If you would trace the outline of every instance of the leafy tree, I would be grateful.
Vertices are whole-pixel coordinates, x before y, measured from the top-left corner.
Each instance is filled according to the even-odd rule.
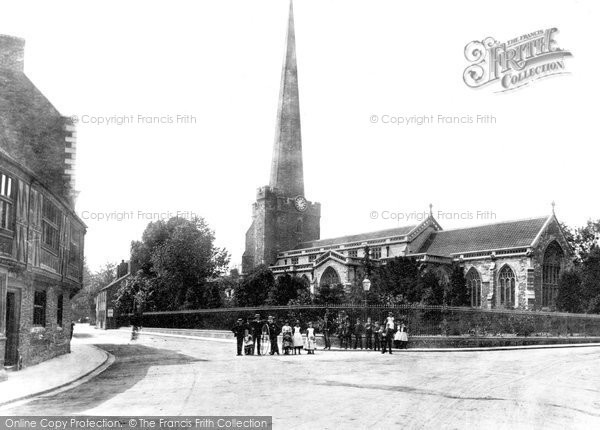
[[[439,280],[435,273],[431,270],[426,270],[421,279],[423,295],[422,301],[426,304],[431,305],[444,305],[444,285]]]
[[[95,319],[95,298],[100,290],[112,282],[115,278],[115,271],[116,265],[112,263],[107,263],[98,270],[92,273],[84,261],[83,282],[83,287],[72,300],[72,315],[74,320],[87,317],[93,322]]]
[[[470,304],[469,292],[467,289],[467,285],[464,270],[460,265],[454,263],[450,278],[450,282],[446,296],[446,304],[453,306],[465,306]]]
[[[586,260],[594,248],[598,248],[600,237],[600,220],[592,221],[593,220],[588,220],[585,226],[573,229],[574,230],[569,229],[566,225],[562,224],[561,225],[566,238],[575,251],[578,264]]]
[[[274,284],[272,288],[268,291],[268,295],[266,300],[266,304],[271,305],[286,305],[291,301],[298,299],[299,294],[304,290],[307,290],[305,283],[299,278],[295,276],[290,276],[288,273],[283,276],[280,276]]]
[[[244,278],[235,292],[235,301],[238,306],[260,306],[264,305],[271,290],[273,289],[275,282],[272,272],[266,265],[260,265],[251,270]]]
[[[396,257],[385,265],[378,268],[373,279],[373,287],[374,293],[379,295],[381,302],[387,303],[392,299],[399,303],[416,303],[421,301],[422,297],[422,292],[418,262],[410,258]]]
[[[562,274],[559,280],[558,291],[558,295],[556,301],[556,306],[559,311],[578,313],[582,311],[582,295],[581,280],[577,271],[569,271]]]
[[[320,286],[315,296],[315,303],[320,305],[339,304],[343,303],[345,300],[345,295],[344,286],[341,284],[332,285],[326,284]]]
[[[596,247],[593,247],[586,258],[583,262],[580,267],[581,286],[583,301],[591,305],[591,301],[600,295],[600,248]]]
[[[214,246],[214,233],[203,218],[196,217],[190,220],[179,217],[174,217],[166,221],[158,221],[149,223],[142,236],[142,240],[132,242],[131,251],[132,266],[140,269],[136,275],[148,279],[147,287],[152,290],[152,310],[177,310],[190,307],[215,306],[217,293],[208,283],[223,273],[229,262],[229,254],[225,250]]]
[[[154,293],[155,289],[153,283],[157,280],[154,278],[150,278],[144,275],[142,271],[138,271],[138,273],[128,279],[119,286],[114,303],[115,308],[118,312],[123,314],[141,312],[145,310],[155,308],[154,298]]]

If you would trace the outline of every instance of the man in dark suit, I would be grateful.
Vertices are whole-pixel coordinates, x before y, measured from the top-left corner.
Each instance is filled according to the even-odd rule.
[[[261,341],[263,322],[260,317],[260,314],[255,314],[255,319],[250,322],[251,326],[253,338],[253,347],[257,355],[261,355]]]
[[[273,316],[268,316],[269,338],[271,346],[270,356],[275,354],[280,355],[277,338],[279,333],[280,333],[281,329],[275,321]]]
[[[242,355],[242,348],[245,334],[248,327],[243,322],[242,318],[238,318],[236,323],[231,329],[234,334],[236,338],[237,344],[237,355],[240,356]]]

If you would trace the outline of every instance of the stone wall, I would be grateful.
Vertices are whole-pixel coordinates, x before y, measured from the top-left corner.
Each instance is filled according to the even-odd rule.
[[[21,302],[19,348],[19,352],[24,367],[36,364],[59,355],[70,352],[71,314],[69,295],[67,291],[63,292],[60,287],[43,287],[30,284],[21,290]],[[34,293],[36,288],[43,289],[47,291],[46,306],[46,323],[45,327],[33,325]],[[57,325],[57,298],[62,292],[63,298],[63,310],[62,327]]]

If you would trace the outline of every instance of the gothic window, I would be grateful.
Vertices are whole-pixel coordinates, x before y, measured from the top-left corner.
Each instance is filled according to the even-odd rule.
[[[320,286],[327,285],[333,286],[341,283],[340,278],[337,272],[333,267],[329,266],[325,270],[322,275],[320,281]]]
[[[292,257],[291,260],[291,264],[296,265],[294,264],[298,264],[298,257]]]
[[[12,178],[0,173],[0,228],[8,230],[13,230],[13,183]]]
[[[481,278],[478,272],[475,268],[471,268],[467,274],[466,278],[467,284],[467,288],[469,292],[471,299],[471,307],[481,307],[481,289],[482,285]]]
[[[381,257],[381,247],[373,247],[375,248],[371,248],[370,253],[371,258],[374,259],[380,259]]]
[[[558,285],[561,269],[561,265],[564,255],[561,246],[556,242],[552,242],[547,248],[544,254],[542,272],[542,306],[545,307],[553,306],[556,299],[558,289]]]
[[[507,308],[514,307],[515,303],[515,286],[516,282],[515,275],[512,269],[507,265],[500,270],[499,276],[499,288],[500,304]]]

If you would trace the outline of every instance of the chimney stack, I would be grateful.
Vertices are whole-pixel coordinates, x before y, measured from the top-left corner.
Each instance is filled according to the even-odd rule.
[[[21,38],[5,35],[0,35],[0,70],[9,70],[15,72],[24,72],[24,50],[25,40]]]

